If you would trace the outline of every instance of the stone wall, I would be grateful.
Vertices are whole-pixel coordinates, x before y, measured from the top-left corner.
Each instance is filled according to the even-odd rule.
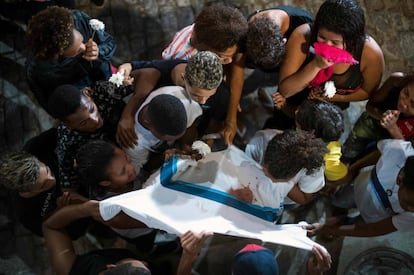
[[[171,40],[177,30],[192,23],[194,19],[206,1],[198,0],[105,0],[103,5],[98,7],[88,0],[80,0],[76,2],[78,7],[94,17],[100,18],[106,23],[107,31],[113,34],[116,38],[118,45],[115,62],[119,63],[134,59],[146,59],[159,58],[162,50]],[[380,0],[359,1],[366,11],[367,32],[374,37],[381,47],[385,55],[386,67],[384,78],[394,71],[414,71],[414,51],[411,50],[414,43],[414,0],[396,0],[392,1]],[[303,7],[315,15],[323,0],[286,0],[278,1],[256,0],[237,0],[233,1],[216,1],[232,3],[237,6],[246,15],[257,9],[279,5],[291,5]]]

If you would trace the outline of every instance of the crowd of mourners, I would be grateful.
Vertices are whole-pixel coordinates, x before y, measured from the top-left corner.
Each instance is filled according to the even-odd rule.
[[[409,72],[395,72],[382,82],[385,65],[383,53],[375,39],[365,31],[365,14],[357,0],[325,0],[315,15],[301,8],[290,6],[279,6],[256,11],[246,16],[236,7],[220,3],[208,3],[200,11],[192,24],[180,30],[156,60],[131,60],[122,64],[114,64],[112,59],[117,49],[116,35],[105,31],[104,23],[71,6],[46,5],[28,19],[26,42],[26,80],[39,105],[57,122],[54,127],[29,140],[20,151],[7,153],[0,159],[0,185],[16,196],[19,221],[33,233],[44,238],[52,267],[57,274],[192,274],[192,266],[205,242],[214,233],[189,231],[166,242],[156,242],[157,237],[167,233],[147,226],[122,212],[110,221],[103,221],[99,211],[99,202],[113,196],[144,188],[146,179],[173,155],[200,157],[191,145],[200,139],[212,148],[227,149],[238,136],[240,100],[264,87],[276,87],[272,96],[273,114],[253,137],[239,148],[260,165],[264,173],[277,187],[267,196],[285,199],[280,208],[305,208],[323,196],[330,202],[334,215],[323,224],[311,220],[304,228],[309,236],[321,236],[326,239],[347,236],[372,237],[399,231],[414,231],[414,151],[412,144],[414,133],[414,74]],[[266,247],[250,244],[243,248],[233,257],[232,274],[280,274],[274,253]],[[124,239],[136,249],[119,248],[95,250],[83,255],[77,254],[72,241],[87,233]],[[307,274],[321,274],[330,269],[332,260],[328,252],[315,247],[305,267]],[[366,101],[366,107],[343,143],[339,140],[344,134],[344,112],[352,102]],[[155,257],[170,253],[179,255],[174,269],[156,263]],[[253,203],[250,189],[230,190],[232,196],[245,203]],[[138,229],[133,236],[124,233],[126,228]],[[359,219],[350,219],[350,211],[359,213]],[[273,222],[281,223],[278,216]]]

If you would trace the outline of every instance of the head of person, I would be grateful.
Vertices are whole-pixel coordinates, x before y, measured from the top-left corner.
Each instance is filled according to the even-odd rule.
[[[144,126],[149,129],[154,136],[163,141],[174,141],[183,136],[187,128],[187,114],[183,103],[175,96],[167,94],[156,95],[147,105],[145,109],[142,110],[143,114]]]
[[[405,211],[414,212],[414,156],[411,156],[406,159],[404,167],[400,171],[397,177],[397,183],[399,186],[398,195],[398,199],[401,206]]]
[[[185,83],[185,88],[193,100],[201,104],[205,104],[209,97],[215,94],[219,85],[222,81],[223,77],[223,67],[218,56],[210,51],[200,51],[189,59],[185,69],[184,79]]]
[[[315,136],[321,139],[326,142],[337,141],[340,137],[344,131],[344,118],[342,110],[339,107],[328,102],[317,100],[309,100],[307,99],[299,106],[296,112],[295,117],[297,127],[302,130],[314,132]]]
[[[29,50],[38,58],[46,60],[51,60],[56,59],[59,57],[73,57],[85,51],[86,47],[84,43],[82,34],[75,28],[72,13],[70,9],[64,7],[54,6],[50,6],[34,15],[29,22],[27,30],[27,45]]]
[[[4,155],[0,161],[0,185],[9,190],[12,190],[18,192],[20,196],[28,198],[33,197],[55,186],[56,182],[55,177],[48,166],[41,162],[33,155],[23,151],[19,152],[14,152]]]
[[[232,62],[233,56],[237,53],[239,44],[245,37],[247,30],[247,21],[241,12],[236,8],[217,3],[204,7],[195,19],[194,24],[194,30],[191,39],[192,46],[201,51],[209,50],[217,54],[223,64],[228,64]]]
[[[272,251],[264,247],[254,244],[248,244],[242,249],[233,257],[232,266],[232,275],[279,275],[279,267],[276,259]]]
[[[144,262],[134,259],[130,258],[126,258],[121,260],[115,264],[109,265],[107,265],[107,269],[97,274],[102,275],[151,275],[151,271],[148,268]]]
[[[296,131],[290,129],[274,136],[268,144],[265,152],[263,170],[265,174],[275,182],[288,180],[296,175],[300,170],[304,168],[307,170],[307,174],[311,174],[318,169],[324,164],[324,156],[328,151],[323,140],[315,137],[313,133],[305,131]]]
[[[407,116],[414,116],[414,79],[412,79],[408,81],[408,82],[402,89],[400,92],[398,102],[397,109],[402,113]]]
[[[320,7],[315,18],[314,25],[312,32],[312,41],[322,42],[335,47],[346,50],[352,54],[356,54],[359,47],[361,48],[366,38],[365,27],[365,20],[364,11],[356,0],[326,0]]]
[[[280,28],[273,20],[267,17],[257,17],[250,21],[248,25],[248,29],[246,37],[246,51],[245,49],[246,57],[256,66],[261,69],[271,69],[277,67],[282,61],[285,51],[285,45],[286,39],[284,38]]]
[[[71,129],[83,132],[95,132],[104,125],[99,111],[91,95],[91,90],[87,88],[80,90],[76,87],[68,84],[64,84],[57,87],[50,96],[48,102],[48,109],[51,116],[63,122],[65,126]]]
[[[129,156],[120,148],[109,142],[101,140],[93,140],[81,146],[76,156],[76,169],[79,181],[91,195],[95,195],[99,196],[108,192],[122,192],[129,189],[132,185],[137,175],[135,168]]]

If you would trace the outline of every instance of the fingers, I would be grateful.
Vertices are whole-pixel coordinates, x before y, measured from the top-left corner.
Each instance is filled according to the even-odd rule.
[[[97,59],[99,55],[99,48],[97,44],[94,41],[90,40],[85,44],[86,48],[85,51],[83,55],[83,58],[89,61],[92,61]]]
[[[118,124],[116,136],[116,141],[117,139],[118,144],[125,148],[131,148],[135,147],[138,143],[138,137],[135,131],[134,125],[133,122],[129,123],[125,121],[120,121]]]
[[[316,246],[315,245],[312,249],[312,252],[314,257],[314,261],[321,271],[326,271],[330,269],[331,268],[332,260],[331,256],[328,251],[322,249]]]
[[[125,78],[130,76],[131,70],[132,72],[132,67],[131,63],[125,63],[123,64],[122,64],[118,67],[118,71],[122,73],[123,74]]]

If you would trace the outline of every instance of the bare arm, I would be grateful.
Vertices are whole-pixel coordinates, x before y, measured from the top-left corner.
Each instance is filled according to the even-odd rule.
[[[224,140],[227,145],[231,144],[233,140],[237,130],[237,113],[244,81],[244,58],[241,54],[237,54],[234,60],[231,64],[231,68],[230,79],[230,98],[228,107],[227,112],[227,116],[225,122],[225,126],[222,133]]]
[[[145,99],[150,92],[154,89],[160,77],[160,73],[157,69],[153,68],[142,68],[131,72],[131,75],[134,79],[135,86],[135,90],[124,109],[120,120],[117,127],[117,131],[116,138],[118,143],[122,146],[127,148],[132,147],[137,144],[137,138],[135,130],[134,116],[139,107]]]
[[[360,66],[361,71],[363,78],[363,82],[361,86],[354,92],[348,95],[343,95],[335,94],[331,100],[331,101],[338,102],[350,102],[366,100],[376,91],[381,81],[382,76],[384,69],[384,59],[382,51],[379,46],[373,38],[369,37],[366,41],[363,49]]]
[[[43,233],[48,253],[52,263],[53,268],[58,275],[63,274],[69,274],[72,266],[76,258],[76,255],[72,241],[65,231],[65,227],[75,220],[86,217],[99,215],[99,202],[95,201],[89,201],[82,204],[70,205],[62,208],[56,212],[43,223]]]
[[[310,235],[321,234],[328,234],[338,236],[345,236],[366,237],[370,237],[379,236],[393,232],[398,231],[395,227],[392,222],[392,217],[390,217],[375,223],[365,224],[343,225],[337,225],[315,224],[306,226],[307,230]]]
[[[306,204],[313,200],[315,198],[314,194],[310,193],[305,193],[301,190],[300,189],[296,183],[294,186],[289,192],[287,196],[292,200],[301,205]]]
[[[309,51],[310,28],[308,24],[303,24],[295,29],[289,39],[286,45],[286,53],[280,69],[279,80],[279,92],[287,98],[299,92],[308,86],[308,85],[314,78],[320,70],[328,65],[322,58],[314,59],[302,68],[301,67],[305,61]]]
[[[379,109],[378,104],[382,103],[389,95],[392,90],[396,87],[400,87],[403,78],[406,75],[400,72],[396,72],[391,75],[375,93],[373,93],[367,103],[366,108],[367,112],[373,117],[379,121],[382,117],[382,113],[387,110]]]
[[[180,259],[179,266],[178,264],[176,275],[192,275],[192,266],[198,255],[204,243],[207,238],[214,234],[211,232],[207,232],[195,233],[191,231],[188,231],[180,237],[181,245],[183,249],[182,255]]]

